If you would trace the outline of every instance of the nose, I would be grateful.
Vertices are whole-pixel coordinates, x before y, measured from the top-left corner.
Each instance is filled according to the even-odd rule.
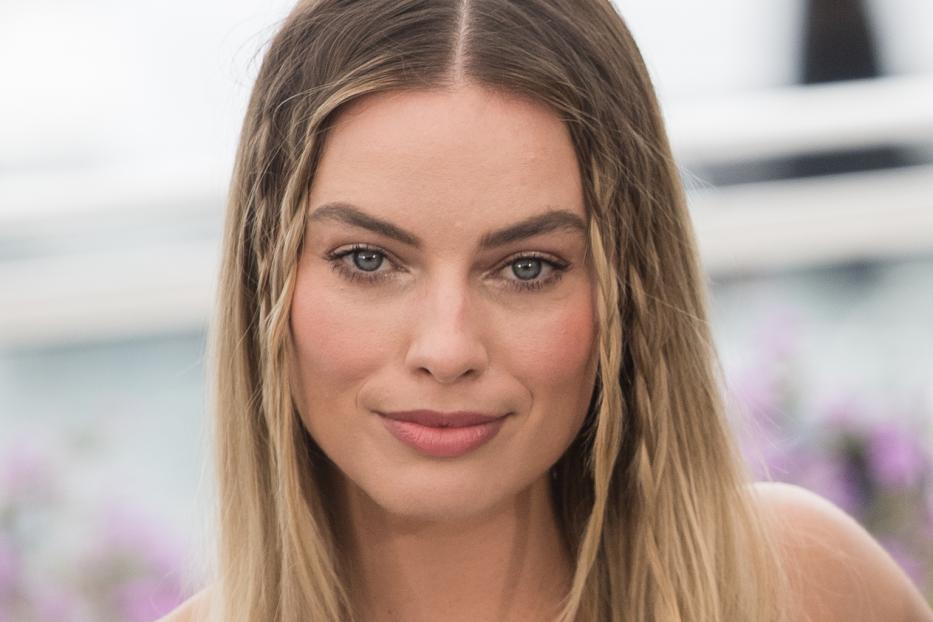
[[[411,339],[406,358],[407,367],[417,374],[428,372],[441,384],[450,384],[465,376],[471,375],[476,376],[481,375],[488,365],[488,354],[479,330],[480,318],[476,317],[470,304],[470,294],[467,288],[456,283],[452,277],[437,287],[433,287],[429,293],[416,304],[421,305],[411,314]]]

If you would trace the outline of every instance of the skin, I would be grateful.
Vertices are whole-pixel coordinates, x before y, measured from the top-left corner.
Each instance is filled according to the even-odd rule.
[[[594,284],[585,262],[585,235],[580,229],[560,229],[486,250],[478,248],[482,234],[558,208],[585,219],[581,180],[569,132],[557,116],[538,104],[465,85],[453,90],[381,94],[359,101],[342,114],[329,136],[309,195],[309,218],[291,310],[299,409],[309,433],[338,468],[342,514],[347,517],[349,548],[359,570],[360,600],[365,620],[531,620],[555,613],[559,591],[569,584],[571,562],[558,530],[549,488],[549,471],[581,428],[593,388],[596,369]],[[510,414],[495,439],[459,457],[437,458],[418,453],[389,434],[378,412],[419,409]],[[422,239],[421,250],[348,223],[313,217],[318,207],[337,201],[349,203]],[[340,257],[339,264],[355,273],[378,272],[386,278],[374,284],[347,279],[327,256],[357,243],[379,250],[384,259],[377,267],[372,256]],[[538,253],[566,268],[562,271],[544,261],[521,265],[529,253]],[[514,289],[527,282],[544,286],[532,291]]]
[[[569,586],[571,561],[559,533],[547,483],[549,470],[580,429],[595,379],[594,285],[585,261],[583,235],[570,231],[553,232],[486,252],[476,249],[480,235],[555,207],[584,216],[580,179],[570,138],[557,116],[534,103],[465,86],[453,90],[383,94],[360,100],[342,114],[330,135],[309,198],[309,213],[328,202],[344,201],[417,235],[424,243],[420,251],[382,235],[335,221],[309,219],[291,309],[296,397],[305,427],[334,464],[338,507],[346,519],[345,548],[356,564],[363,620],[537,621],[555,616],[556,598]],[[933,622],[933,615],[910,580],[862,527],[831,503],[801,488],[783,484],[755,484],[756,498],[768,516],[778,516],[777,536],[790,567],[800,570],[791,583],[803,616],[822,621]],[[512,412],[499,434],[485,446],[457,458],[429,458],[388,435],[376,411],[415,409]],[[530,292],[507,289],[504,281],[523,278],[512,270],[516,256],[537,251],[568,263],[567,273],[548,287]],[[371,255],[362,265],[391,276],[375,284],[352,281],[334,270],[327,255],[359,242],[386,254],[376,269]],[[206,621],[208,587],[187,601],[162,622]],[[350,254],[339,261],[349,269],[363,272]],[[551,271],[544,265],[535,280],[545,280]]]
[[[859,622],[933,622],[933,613],[921,594],[898,564],[857,521],[826,499],[801,487],[782,483],[757,483],[754,488],[767,516],[779,517],[774,529],[790,571],[790,585],[797,605],[806,617],[801,619],[836,622],[852,621]]]
[[[800,487],[781,483],[755,483],[756,500],[767,514],[779,518],[775,530],[786,563],[791,570],[792,599],[800,614],[792,619],[834,622],[933,622],[933,611],[904,572],[869,533],[838,507],[816,494]],[[212,588],[208,587],[195,594],[171,614],[157,622],[205,622],[209,615],[207,601]]]

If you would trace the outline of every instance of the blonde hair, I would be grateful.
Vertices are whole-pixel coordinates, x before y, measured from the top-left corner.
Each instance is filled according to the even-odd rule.
[[[573,583],[558,621],[762,622],[781,619],[784,583],[777,548],[757,508],[732,436],[722,399],[723,383],[707,320],[706,290],[680,179],[672,157],[653,87],[635,42],[609,0],[308,0],[300,2],[285,20],[266,53],[246,112],[230,190],[214,336],[214,432],[219,532],[212,612],[226,622],[353,621],[353,595],[339,550],[327,474],[328,462],[302,425],[291,393],[289,310],[305,225],[305,202],[328,129],[342,108],[362,95],[395,90],[444,88],[468,82],[544,102],[568,125],[583,182],[598,303],[598,374],[584,428],[555,466],[553,488],[562,532],[575,559]]]

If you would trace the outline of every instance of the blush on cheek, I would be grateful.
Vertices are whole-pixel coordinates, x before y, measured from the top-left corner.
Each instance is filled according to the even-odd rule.
[[[308,297],[299,298],[297,291],[291,310],[291,326],[298,366],[302,370],[303,382],[312,380],[316,383],[323,380],[322,375],[344,375],[355,367],[353,359],[358,356],[365,356],[365,349],[357,347],[360,342],[358,331],[354,331],[346,315],[342,315],[334,308]]]
[[[540,375],[566,380],[568,376],[577,376],[585,371],[585,366],[592,353],[595,330],[591,306],[582,304],[574,306],[554,315],[552,320],[544,325],[539,325],[535,332],[535,338],[532,346],[526,350],[538,363]]]
[[[385,363],[385,345],[392,332],[385,321],[379,321],[379,312],[371,305],[350,303],[339,295],[339,291],[326,285],[310,285],[312,280],[321,283],[320,279],[309,279],[299,273],[290,311],[290,323],[300,379],[303,386],[317,386],[321,392],[328,389],[342,390],[356,382],[360,382]]]

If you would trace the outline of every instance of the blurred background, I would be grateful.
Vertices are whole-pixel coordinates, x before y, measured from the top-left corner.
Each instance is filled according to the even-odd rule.
[[[0,621],[152,620],[177,605],[198,582],[197,551],[203,544],[203,502],[208,496],[205,361],[206,324],[212,302],[226,189],[243,111],[264,47],[292,2],[144,0],[3,0],[0,4],[0,443]],[[927,0],[710,0],[704,3],[628,0],[619,3],[652,72],[688,192],[712,296],[712,317],[741,444],[756,475],[801,484],[829,498],[867,526],[933,603],[933,4]]]

